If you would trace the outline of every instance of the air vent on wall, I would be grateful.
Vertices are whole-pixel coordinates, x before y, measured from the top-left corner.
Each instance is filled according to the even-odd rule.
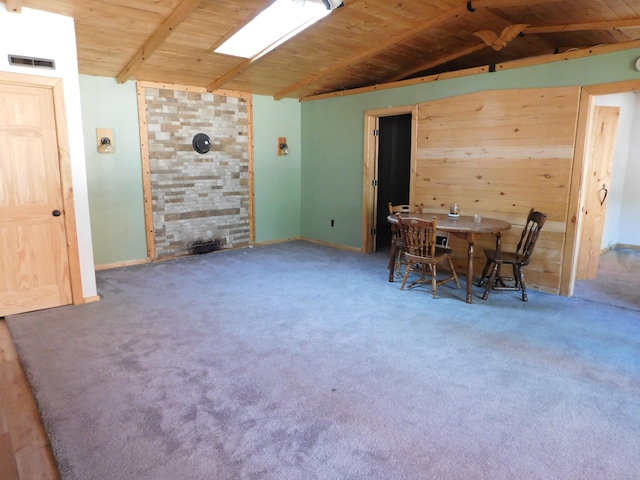
[[[20,56],[14,55],[9,55],[9,61],[10,65],[23,66],[41,68],[51,69],[55,69],[55,64],[54,60],[37,58]]]

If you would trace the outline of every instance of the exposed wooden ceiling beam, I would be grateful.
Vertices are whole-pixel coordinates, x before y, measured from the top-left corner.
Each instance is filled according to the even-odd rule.
[[[487,9],[490,8],[505,8],[522,5],[550,3],[556,2],[558,0],[475,0],[456,7],[445,13],[426,22],[419,26],[409,30],[400,35],[378,45],[368,50],[355,55],[337,63],[327,69],[316,75],[308,77],[301,81],[281,91],[274,95],[274,99],[278,100],[295,91],[312,84],[325,77],[335,72],[351,67],[394,47],[396,45],[410,40],[415,37],[432,28],[466,13],[474,11],[479,8]]]
[[[129,61],[122,71],[118,75],[116,78],[119,83],[123,83],[130,79],[136,72],[159,47],[178,26],[201,4],[203,0],[182,0],[172,13],[165,20],[153,33],[145,43]]]
[[[558,0],[472,0],[471,2],[467,2],[467,9],[490,8],[506,8],[524,5],[528,5],[550,3],[557,3]]]
[[[21,12],[23,1],[21,0],[6,0],[6,7],[8,12],[18,13],[22,13]]]
[[[488,65],[480,67],[476,67],[450,72],[440,73],[396,82],[392,82],[345,90],[336,91],[302,97],[300,101],[304,102],[322,99],[339,97],[376,91],[380,91],[405,86],[416,85],[439,81],[446,78],[459,78],[489,72]],[[640,40],[633,41],[616,44],[599,46],[557,54],[553,53],[532,57],[513,60],[495,65],[499,71],[557,62],[563,62],[568,60],[632,49],[640,48]],[[588,87],[591,93],[601,89],[596,87]],[[618,91],[624,91],[623,87]]]
[[[591,30],[605,30],[619,28],[640,28],[640,18],[633,18],[613,21],[594,22],[579,24],[568,24],[551,26],[535,27],[527,27],[523,33],[533,34],[567,32]],[[485,47],[487,45],[479,44],[462,50],[412,69],[387,80],[389,82],[393,82],[401,80],[412,75],[429,69],[475,52]],[[564,47],[565,50],[581,48],[589,48],[593,45],[586,46]]]
[[[466,11],[466,6],[461,6],[453,9],[403,33],[386,41],[381,43],[370,49],[345,59],[324,70],[319,74],[308,77],[297,83],[281,91],[274,95],[274,99],[278,100],[299,89],[312,84],[325,77],[333,73],[353,66],[379,54],[391,48],[396,45],[401,44],[426,31],[432,28],[448,21],[462,14]]]
[[[640,18],[631,18],[631,19],[575,24],[568,24],[538,27],[527,27],[523,33],[530,34],[568,32],[592,30],[606,30],[620,28],[640,28]],[[479,44],[459,51],[449,55],[421,65],[408,71],[405,71],[387,80],[387,82],[393,82],[401,80],[421,71],[425,71],[437,66],[470,54],[482,49],[487,45]],[[586,48],[583,46],[570,47],[573,48]],[[568,47],[564,47],[565,50],[571,49]],[[586,46],[588,48],[593,46]]]
[[[408,71],[405,71],[385,81],[384,83],[398,81],[417,73],[428,70],[439,65],[440,65],[483,49],[488,46],[483,43],[481,44],[477,44],[446,56],[442,57],[430,62],[421,65]]]
[[[533,27],[526,28],[524,32],[526,34],[556,33],[592,30],[607,30],[621,28],[640,28],[640,18],[632,18],[630,19],[617,20],[611,21],[595,22],[576,24],[569,24],[549,26]]]

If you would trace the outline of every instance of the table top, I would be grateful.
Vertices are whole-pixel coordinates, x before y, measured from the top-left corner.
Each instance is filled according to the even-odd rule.
[[[422,213],[414,213],[404,214],[402,218],[415,218],[429,220],[436,216],[437,221],[437,229],[442,231],[454,233],[465,233],[469,232],[480,233],[495,233],[504,231],[511,228],[511,224],[507,222],[497,219],[485,217],[481,218],[480,222],[475,222],[474,216],[469,216],[461,215],[456,218],[451,217],[445,213],[440,213],[424,212]],[[394,224],[398,223],[396,214],[391,214],[386,218],[390,223]]]

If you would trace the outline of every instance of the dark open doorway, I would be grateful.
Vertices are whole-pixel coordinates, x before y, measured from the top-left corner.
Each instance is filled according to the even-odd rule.
[[[410,188],[412,133],[412,115],[408,114],[379,117],[378,157],[377,166],[378,191],[376,208],[377,212],[376,223],[376,251],[391,246],[391,228],[387,221],[388,211],[388,202],[395,204],[409,204]]]

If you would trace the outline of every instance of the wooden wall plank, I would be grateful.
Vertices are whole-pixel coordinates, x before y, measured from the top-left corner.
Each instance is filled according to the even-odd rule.
[[[548,218],[529,269],[535,287],[559,294],[573,163],[579,95],[579,87],[493,91],[481,92],[419,104],[416,169],[412,179],[416,203],[423,203],[426,211],[446,212],[451,203],[459,203],[462,214],[479,214],[508,221],[514,226],[503,234],[503,248],[515,248],[530,207],[545,212]],[[464,240],[454,238],[451,244],[455,251],[454,259],[464,271],[466,247]],[[484,264],[482,249],[493,247],[493,237],[481,235],[476,252],[478,264]]]
[[[122,71],[118,74],[117,79],[118,83],[123,83],[133,76],[137,70],[155,51],[184,20],[187,16],[191,14],[203,0],[182,0],[177,7],[153,33],[130,60]]]
[[[156,258],[152,197],[151,184],[151,175],[149,145],[148,125],[147,116],[145,94],[145,87],[138,82],[136,85],[140,134],[141,159],[143,179],[143,191],[147,253],[148,258],[152,260]]]

